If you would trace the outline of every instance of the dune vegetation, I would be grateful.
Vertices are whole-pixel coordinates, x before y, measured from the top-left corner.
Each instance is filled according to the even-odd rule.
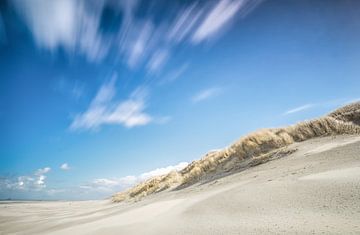
[[[290,144],[307,140],[312,138],[333,135],[356,134],[360,134],[360,101],[340,108],[329,114],[323,117],[308,121],[301,122],[291,126],[280,128],[263,129],[249,134],[241,138],[230,146],[218,151],[212,151],[199,160],[194,161],[181,171],[173,171],[166,175],[154,177],[143,182],[123,192],[119,192],[112,197],[112,202],[119,202],[127,200],[138,200],[142,197],[168,189],[177,189],[185,187],[203,180],[211,179],[211,177],[233,173],[242,168],[257,165],[267,161],[272,158],[286,155],[296,150],[287,148]]]

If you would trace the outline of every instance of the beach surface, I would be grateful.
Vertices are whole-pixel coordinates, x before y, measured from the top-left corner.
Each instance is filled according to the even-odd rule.
[[[0,202],[0,234],[157,234],[260,234],[264,233],[289,234],[360,234],[360,136],[333,136],[312,139],[286,147],[297,151],[280,158],[221,177],[216,177],[212,180],[202,181],[181,190],[165,191],[144,198],[137,202],[113,203],[109,200],[91,201],[27,202]]]

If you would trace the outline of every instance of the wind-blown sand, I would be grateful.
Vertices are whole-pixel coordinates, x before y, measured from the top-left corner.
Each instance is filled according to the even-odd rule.
[[[137,202],[112,203],[108,201],[63,202],[17,202],[0,204],[0,234],[157,234],[250,234],[259,233],[302,234],[306,233],[345,234],[360,234],[360,136],[333,136],[312,139],[306,141],[292,144],[285,148],[297,151],[272,161],[242,170],[237,173],[213,180],[206,183],[200,182],[180,190],[162,192],[148,196]]]

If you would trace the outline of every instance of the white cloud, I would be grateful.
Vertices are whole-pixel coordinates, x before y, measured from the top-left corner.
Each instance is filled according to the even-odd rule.
[[[119,51],[119,58],[125,58],[126,62],[129,67],[134,68],[140,64],[145,58],[153,53],[155,49],[160,46],[159,43],[150,47],[150,41],[159,41],[154,39],[165,32],[155,35],[154,27],[151,19],[137,19],[134,14],[135,8],[137,6],[136,1],[128,1],[116,2],[107,0],[95,1],[73,0],[12,0],[13,5],[18,13],[31,31],[37,45],[41,48],[47,49],[53,52],[60,48],[71,54],[79,54],[85,56],[90,62],[97,62],[102,60],[110,54],[110,51]],[[101,28],[101,22],[104,10],[107,6],[120,15],[124,14],[124,18],[121,24],[113,28],[111,32],[103,32]]]
[[[58,77],[60,78],[57,78],[53,85],[53,90],[58,93],[64,96],[73,100],[77,101],[84,96],[86,92],[86,88],[85,83],[78,80],[71,79],[67,79],[63,77]]]
[[[40,0],[22,0],[20,1],[13,1],[16,5],[17,9],[28,25],[39,45],[50,49],[54,49],[59,45],[71,48],[76,36],[76,11],[77,5],[76,1],[66,0],[56,0],[52,1]]]
[[[189,164],[186,162],[180,162],[179,164],[162,168],[158,168],[154,170],[147,172],[141,174],[137,176],[128,176],[120,178],[101,178],[93,180],[90,184],[80,186],[80,188],[84,190],[101,191],[115,192],[118,191],[123,190],[152,177],[163,175],[175,170],[178,171],[183,169]]]
[[[153,73],[155,73],[160,70],[165,63],[168,57],[168,51],[164,50],[159,50],[155,52],[150,59],[147,66],[149,71]]]
[[[305,105],[304,105],[288,110],[285,112],[284,111],[284,115],[287,115],[303,111],[311,108],[315,106],[315,104],[307,104]]]
[[[133,25],[133,27],[130,32],[128,36],[127,34],[125,38],[126,40],[123,41],[123,47],[124,47],[127,54],[127,62],[130,67],[133,68],[139,64],[142,61],[149,49],[149,41],[153,32],[153,26],[151,22],[146,22],[144,23],[138,23],[137,25]]]
[[[344,105],[359,101],[360,101],[360,98],[354,98],[340,98],[326,101],[315,103],[311,103],[307,104],[297,107],[291,109],[284,112],[283,115],[287,115],[296,113],[308,110],[309,109],[317,107],[324,108],[332,108],[340,106],[344,106]]]
[[[61,47],[70,53],[76,51],[86,56],[91,61],[101,60],[107,53],[108,47],[99,32],[99,27],[101,15],[103,8],[103,1],[96,2],[95,7],[90,8],[86,5],[86,1],[68,0],[13,0],[12,2],[19,15],[21,16],[31,31],[36,42],[39,47],[48,49],[52,52]]]
[[[204,11],[203,9],[197,9],[197,4],[192,4],[184,10],[179,13],[174,23],[171,27],[168,33],[168,39],[177,43],[178,43],[184,40],[190,33],[194,28],[195,27]]]
[[[170,116],[161,116],[163,117],[159,117],[155,119],[154,118],[154,122],[157,124],[165,124],[171,121],[172,119],[172,117]]]
[[[176,81],[179,78],[184,74],[187,69],[188,69],[189,65],[190,64],[186,63],[181,66],[169,72],[165,77],[159,84],[162,85]]]
[[[171,57],[170,53],[179,43],[186,42],[197,44],[217,34],[233,19],[236,14],[245,15],[244,11],[249,13],[261,0],[222,0],[214,5],[214,1],[196,2],[183,8],[173,5],[168,10],[174,12],[174,17],[165,17],[155,22],[153,15],[147,14],[140,17],[136,13],[139,6],[138,1],[116,1],[106,0],[96,1],[74,0],[11,0],[12,5],[28,27],[36,43],[40,48],[55,52],[62,48],[69,54],[83,55],[91,62],[98,62],[106,58],[124,62],[129,68],[145,68],[151,73],[161,69]],[[119,19],[119,24],[113,24],[111,30],[103,30],[102,23],[105,9],[111,9]],[[156,4],[163,4],[157,1],[151,7],[156,10]],[[0,33],[1,31],[1,15],[0,17]]]
[[[63,193],[67,191],[66,189],[49,189],[45,191],[47,192],[46,193],[49,195],[55,195],[61,193]]]
[[[39,191],[45,188],[46,188],[46,178],[47,178],[46,174],[50,172],[51,168],[49,167],[44,167],[46,168],[41,168],[37,170],[32,174],[34,175],[27,175],[19,176],[15,178],[0,178],[0,189],[27,191]]]
[[[8,183],[8,188],[23,190],[26,190],[27,188],[31,188],[32,184],[33,186],[35,182],[35,179],[33,177],[29,176],[19,176],[18,178],[17,176],[17,181],[15,182]]]
[[[203,90],[199,92],[195,95],[192,97],[192,101],[195,103],[208,99],[217,95],[221,93],[222,89],[214,87],[215,88],[210,88]]]
[[[34,181],[37,189],[45,188],[46,186],[45,181],[46,177],[45,173],[46,175],[49,171],[50,173],[51,168],[49,167],[44,167],[46,168],[41,168],[36,171],[34,175],[38,177],[37,180]]]
[[[126,189],[152,177],[166,174],[174,170],[181,170],[187,166],[188,162],[181,162],[173,166],[168,166],[163,168],[159,168],[133,177],[132,175],[119,178],[98,178],[86,184],[78,186],[72,186],[65,188],[59,188],[47,187],[46,182],[46,174],[52,170],[48,167],[39,169],[29,176],[21,176],[14,178],[0,177],[0,194],[5,195],[10,192],[25,193],[30,196],[33,193],[39,193],[35,195],[43,195],[44,193],[50,196],[69,198],[69,194],[73,198],[82,199],[91,197],[102,198],[107,197],[113,193]]]
[[[173,166],[169,166],[161,168],[158,168],[149,172],[146,172],[142,174],[138,177],[141,180],[145,180],[150,178],[153,177],[167,174],[168,173],[175,170],[178,171],[183,169],[189,164],[186,162],[181,162],[178,164]]]
[[[100,179],[96,179],[92,182],[97,185],[108,186],[115,186],[119,184],[118,181],[108,179],[102,178]]]
[[[110,192],[114,192],[125,189],[137,183],[138,181],[137,177],[133,176],[124,176],[126,177],[118,178],[109,178],[111,179],[105,178],[99,178],[94,180],[88,184],[86,185],[82,185],[79,187],[83,190],[99,192],[100,191]]]
[[[246,0],[221,0],[208,14],[205,19],[195,32],[192,38],[192,42],[196,44],[208,38],[213,36],[223,28],[235,15],[241,7],[245,5]]]
[[[36,171],[35,174],[35,175],[40,176],[45,174],[49,172],[51,169],[50,167],[44,167],[46,168],[41,168]]]
[[[70,170],[70,165],[69,167],[68,163],[63,163],[60,167],[61,170],[66,170],[64,171],[69,170]]]
[[[152,117],[144,112],[145,108],[145,102],[146,92],[140,89],[134,92],[127,100],[115,101],[113,99],[116,93],[115,88],[115,77],[110,82],[103,85],[100,89],[87,110],[83,113],[77,115],[73,121],[70,127],[71,130],[84,129],[97,129],[101,126],[107,124],[115,124],[122,125],[129,128],[142,125],[146,125],[152,121]]]
[[[343,103],[344,105],[347,104],[358,102],[360,101],[360,98],[350,98],[352,99],[348,99]]]
[[[75,82],[74,86],[72,87],[70,91],[70,95],[76,100],[77,100],[83,96],[85,91],[84,85],[79,83],[80,82]]]
[[[155,72],[163,67],[166,63],[169,56],[169,50],[172,46],[172,43],[166,42],[165,38],[168,28],[162,23],[156,26],[151,19],[137,19],[131,16],[131,19],[126,27],[126,31],[124,30],[119,33],[121,40],[119,48],[120,56],[131,69],[136,69],[142,66],[151,73]]]
[[[37,181],[35,182],[39,185],[44,185],[45,183],[46,176],[44,175],[40,175]]]

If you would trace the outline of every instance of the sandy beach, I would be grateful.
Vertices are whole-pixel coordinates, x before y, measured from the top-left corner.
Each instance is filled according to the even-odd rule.
[[[168,235],[327,234],[360,234],[360,0],[339,1],[209,0],[0,0],[0,235]]]
[[[136,202],[111,203],[110,200],[96,201],[24,202],[1,202],[0,207],[0,234],[252,234],[256,233],[299,234],[360,234],[360,136],[337,136],[331,137],[317,138],[288,146],[289,149],[297,149],[293,154],[207,182],[201,182],[181,190],[160,192]]]

